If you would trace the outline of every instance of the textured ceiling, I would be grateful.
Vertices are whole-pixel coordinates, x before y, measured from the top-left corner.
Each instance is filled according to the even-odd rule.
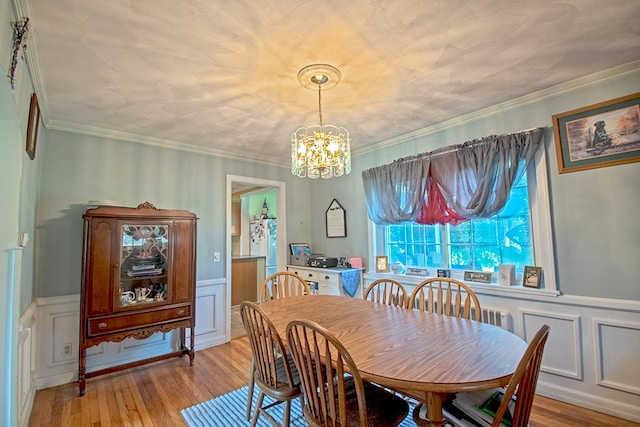
[[[530,0],[350,0],[316,1],[278,0],[115,0],[26,0],[32,24],[31,35],[37,50],[39,93],[49,127],[120,135],[124,137],[183,146],[285,164],[290,160],[290,134],[298,127],[318,124],[317,92],[301,87],[295,76],[302,67],[315,63],[328,63],[340,69],[344,78],[338,86],[323,93],[323,117],[325,124],[344,126],[350,131],[354,151],[473,111],[590,74],[640,59],[640,2],[636,0]]]

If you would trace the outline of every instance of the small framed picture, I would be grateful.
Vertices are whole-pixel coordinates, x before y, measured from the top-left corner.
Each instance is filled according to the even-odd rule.
[[[376,272],[388,272],[388,256],[376,256]]]
[[[31,97],[30,109],[29,114],[27,134],[26,145],[26,151],[30,159],[34,160],[36,153],[36,148],[38,136],[38,130],[40,118],[40,110],[38,101],[36,93],[33,93]]]
[[[541,267],[531,266],[524,266],[523,282],[523,286],[528,287],[535,288],[539,288],[541,283],[542,269]]]

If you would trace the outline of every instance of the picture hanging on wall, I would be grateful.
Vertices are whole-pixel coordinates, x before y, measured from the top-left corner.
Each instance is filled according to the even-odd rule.
[[[336,199],[333,199],[326,211],[326,234],[328,238],[339,237],[347,237],[346,224],[346,211]]]
[[[36,93],[33,93],[31,97],[30,110],[29,114],[27,134],[26,143],[26,151],[30,159],[33,160],[35,159],[37,139],[38,135],[38,130],[40,118],[40,110],[38,101]]]
[[[630,95],[591,105],[552,116],[557,155],[559,173],[571,172],[635,162],[640,161],[640,92]]]

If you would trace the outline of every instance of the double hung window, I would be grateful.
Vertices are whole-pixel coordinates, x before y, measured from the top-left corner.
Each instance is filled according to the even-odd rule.
[[[473,219],[457,225],[446,224],[424,225],[413,222],[376,226],[376,235],[379,240],[378,245],[389,258],[390,263],[399,261],[406,266],[416,266],[460,270],[470,270],[492,272],[497,272],[499,264],[515,264],[517,273],[521,274],[525,265],[535,265],[533,254],[533,244],[531,234],[531,221],[528,182],[526,173],[511,190],[509,200],[504,208],[498,213],[489,218]]]

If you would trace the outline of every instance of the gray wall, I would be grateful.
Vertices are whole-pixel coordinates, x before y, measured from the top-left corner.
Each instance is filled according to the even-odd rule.
[[[367,217],[361,175],[362,170],[390,162],[404,156],[430,151],[435,148],[495,134],[511,133],[536,127],[548,127],[545,149],[548,163],[556,262],[557,286],[564,294],[594,297],[640,300],[640,280],[635,269],[640,258],[640,222],[637,217],[640,210],[640,163],[636,163],[562,174],[558,173],[555,145],[552,133],[552,115],[636,92],[640,86],[640,62],[631,66],[588,78],[481,111],[473,115],[425,130],[422,137],[408,137],[402,142],[357,155],[353,160],[351,175],[337,179],[313,183],[313,196],[311,200],[312,221],[320,226],[313,228],[311,240],[315,250],[332,255],[367,256]],[[333,198],[337,199],[347,211],[347,238],[325,238],[324,213]]]
[[[38,210],[38,256],[36,280],[36,296],[42,297],[80,293],[82,234],[82,216],[89,200],[116,200],[127,206],[135,206],[148,200],[158,208],[190,210],[199,216],[197,239],[197,279],[201,280],[224,277],[227,253],[231,250],[225,247],[226,227],[226,175],[231,174],[285,182],[287,191],[287,234],[290,240],[309,240],[309,182],[292,176],[289,169],[234,160],[196,153],[61,131],[51,130],[47,143],[49,147],[43,167],[42,184]],[[212,262],[213,252],[221,252],[221,262]]]

